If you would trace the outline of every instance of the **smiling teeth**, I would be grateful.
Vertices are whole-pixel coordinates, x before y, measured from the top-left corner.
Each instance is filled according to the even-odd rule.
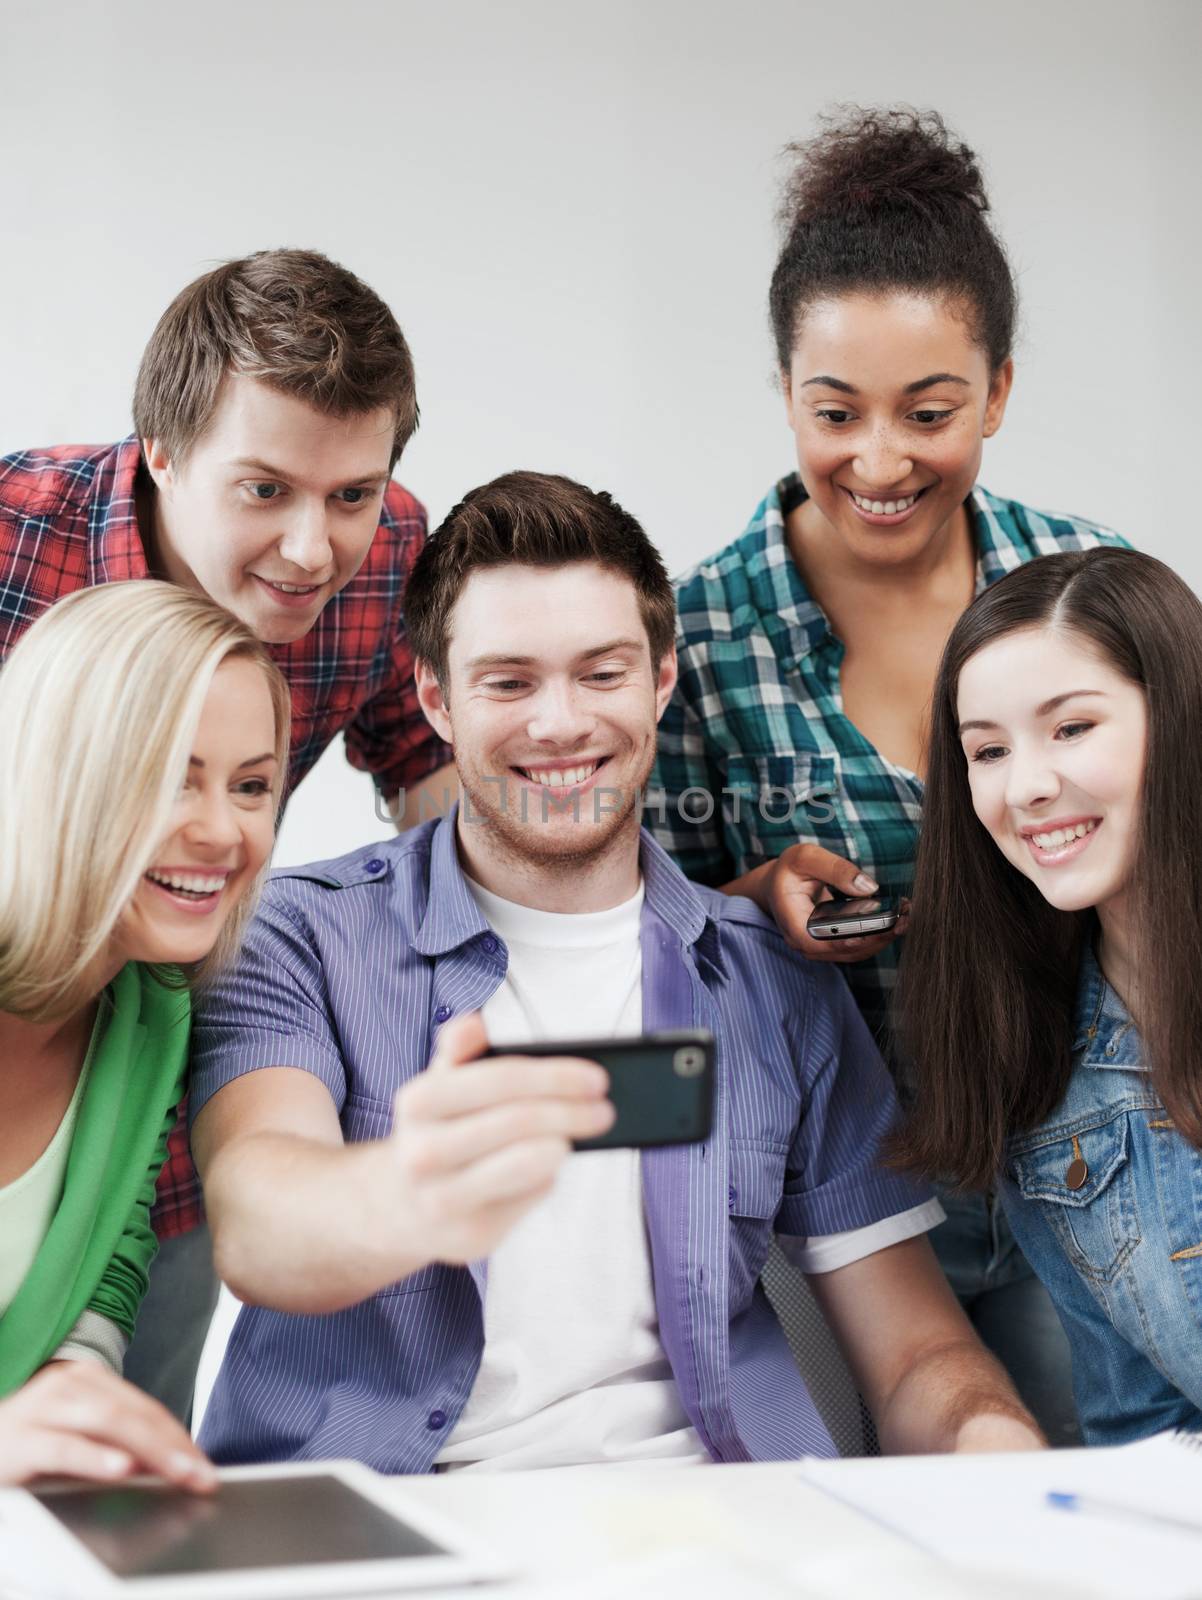
[[[594,762],[567,769],[522,769],[531,780],[545,786],[554,787],[570,786],[584,782],[593,775],[600,763]]]
[[[1033,842],[1043,850],[1059,849],[1072,841],[1093,831],[1096,826],[1095,822],[1085,822],[1066,829],[1056,829],[1044,834],[1031,835]]]
[[[214,876],[201,876],[165,875],[152,870],[146,875],[160,885],[176,890],[180,890],[202,895],[216,893],[224,888],[227,880],[226,875]]]
[[[859,508],[877,515],[892,515],[909,509],[915,502],[918,497],[917,493],[910,496],[886,501],[872,500],[852,492],[852,497]]]
[[[267,580],[272,587],[288,594],[302,594],[314,592],[317,586],[313,585],[306,586],[294,585],[275,581]]]

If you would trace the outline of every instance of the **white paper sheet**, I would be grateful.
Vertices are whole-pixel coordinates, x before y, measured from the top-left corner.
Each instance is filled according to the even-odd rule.
[[[804,1462],[802,1479],[943,1559],[996,1576],[1023,1577],[1103,1600],[1197,1600],[1202,1596],[1202,1449],[1169,1434],[1118,1448],[970,1457],[943,1456]],[[1047,1502],[1051,1491],[1068,1492],[1121,1506],[1126,1513],[1054,1510]],[[1183,1533],[1138,1517],[1139,1512],[1179,1517],[1198,1524],[1198,1533]]]

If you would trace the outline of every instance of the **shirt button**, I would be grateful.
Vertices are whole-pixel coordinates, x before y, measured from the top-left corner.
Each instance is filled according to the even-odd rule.
[[[485,952],[490,954],[495,953],[498,947],[498,941],[494,936],[488,935],[482,941],[482,947]]]
[[[428,1421],[428,1427],[432,1430],[437,1430],[442,1429],[445,1425],[447,1420],[446,1413],[440,1409],[436,1409],[429,1414]]]
[[[732,1185],[728,1189],[728,1201],[730,1206],[733,1207],[737,1201],[738,1193],[736,1187]]]
[[[365,863],[364,870],[369,873],[376,874],[384,870],[385,864],[383,860],[377,858],[373,858]]]
[[[445,1005],[439,1005],[434,1012],[434,1021],[441,1024],[447,1021],[451,1015],[451,1009]]]

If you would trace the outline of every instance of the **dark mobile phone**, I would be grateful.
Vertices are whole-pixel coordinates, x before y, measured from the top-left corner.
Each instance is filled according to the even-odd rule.
[[[490,1046],[484,1055],[572,1056],[600,1063],[610,1077],[608,1096],[617,1111],[614,1124],[605,1134],[573,1143],[576,1150],[657,1146],[701,1141],[709,1136],[712,1124],[714,1037],[706,1030],[672,1030],[627,1039],[575,1040]]]
[[[889,897],[878,896],[852,899],[837,898],[824,901],[815,906],[807,921],[807,931],[814,939],[834,939],[873,934],[890,930],[896,923],[900,913],[899,902]]]

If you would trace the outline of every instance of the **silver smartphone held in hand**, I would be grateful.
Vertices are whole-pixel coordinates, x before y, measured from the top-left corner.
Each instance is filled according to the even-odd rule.
[[[613,1148],[640,1148],[702,1141],[711,1133],[714,1071],[714,1037],[707,1030],[667,1030],[633,1038],[574,1040],[490,1046],[486,1056],[569,1056],[599,1063],[609,1075],[608,1097],[616,1110],[615,1122],[605,1134],[573,1142],[577,1151]]]
[[[900,906],[895,899],[885,896],[858,898],[836,898],[824,901],[815,906],[807,921],[807,932],[811,937],[821,940],[846,938],[876,934],[893,929],[900,915]]]

